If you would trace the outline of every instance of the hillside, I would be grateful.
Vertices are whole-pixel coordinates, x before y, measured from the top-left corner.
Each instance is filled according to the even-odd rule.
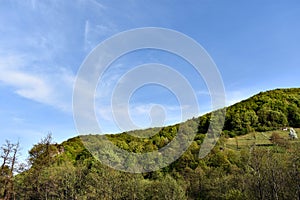
[[[292,89],[278,89],[260,93],[248,99],[229,107],[226,114],[226,120],[224,130],[232,135],[240,135],[254,131],[262,131],[273,130],[284,127],[288,126],[295,127],[300,127],[300,88],[294,88]]]
[[[300,88],[294,88],[292,89],[278,89],[260,93],[248,99],[226,108],[226,115],[225,122],[222,134],[228,137],[232,137],[242,135],[256,131],[260,132],[280,129],[286,127],[300,128]],[[197,126],[195,142],[201,143],[206,133],[209,126],[211,113],[206,114],[206,115],[191,119],[186,122],[161,128],[155,128],[143,130],[132,131],[128,134],[126,133],[109,135],[110,139],[123,149],[135,152],[142,152],[156,150],[164,146],[171,141],[176,134],[179,127],[189,126],[193,131]],[[155,135],[147,139],[140,139],[131,135]],[[130,144],[134,142],[142,143],[143,147],[139,148],[132,144]]]
[[[225,123],[220,139],[210,154],[203,159],[198,159],[198,153],[208,128],[211,113],[190,120],[186,122],[161,128],[133,131],[137,134],[144,133],[148,135],[156,134],[148,138],[138,138],[125,133],[113,135],[108,135],[109,140],[119,147],[129,152],[142,153],[155,151],[164,147],[172,141],[178,132],[179,126],[184,132],[197,131],[196,136],[187,151],[177,160],[170,165],[157,171],[139,174],[132,174],[118,171],[105,166],[95,159],[82,143],[82,139],[87,138],[92,141],[97,141],[104,136],[92,135],[72,138],[60,144],[54,144],[49,136],[29,150],[29,160],[30,168],[15,176],[14,183],[14,193],[17,199],[299,199],[300,191],[300,159],[299,152],[300,144],[298,140],[289,140],[287,131],[282,131],[282,127],[294,127],[299,134],[300,130],[300,108],[300,87],[291,89],[278,89],[261,93],[227,108]],[[120,159],[111,155],[106,159]],[[5,189],[0,191],[0,197],[4,195]],[[95,143],[95,147],[99,146]]]

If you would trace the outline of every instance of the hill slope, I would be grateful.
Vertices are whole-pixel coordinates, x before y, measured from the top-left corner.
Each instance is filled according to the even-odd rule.
[[[170,165],[158,171],[140,174],[125,173],[109,168],[97,161],[83,145],[80,137],[76,137],[60,144],[51,144],[51,137],[35,145],[30,151],[30,159],[31,168],[15,177],[14,187],[16,199],[295,199],[299,198],[300,172],[299,141],[289,141],[284,132],[272,131],[287,126],[300,127],[300,88],[280,89],[260,93],[248,99],[227,108],[225,124],[220,140],[208,156],[203,159],[198,159],[198,153],[208,128],[211,113],[182,123],[167,127],[143,130],[149,133],[159,132],[148,139],[137,138],[125,133],[107,136],[111,141],[121,148],[130,152],[138,153],[155,151],[167,145],[176,135],[179,127],[183,127],[186,132],[196,130],[197,134],[187,151],[177,160]],[[260,135],[276,136],[277,140],[264,139],[263,145],[257,146],[255,141],[259,139]],[[254,141],[252,135],[256,131],[260,131]],[[103,136],[84,136],[89,138]]]
[[[259,131],[263,131],[277,129],[283,127],[289,126],[294,127],[300,127],[300,88],[294,88],[292,89],[278,89],[260,93],[248,99],[229,107],[227,110],[226,119],[224,130],[231,132],[236,132],[233,134],[244,134],[250,132],[254,130]]]

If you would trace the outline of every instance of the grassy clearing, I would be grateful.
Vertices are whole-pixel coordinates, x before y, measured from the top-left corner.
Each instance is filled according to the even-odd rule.
[[[299,139],[294,141],[291,141],[289,138],[289,131],[277,130],[273,131],[263,132],[253,132],[245,135],[239,136],[238,136],[235,138],[230,138],[226,140],[226,148],[236,150],[238,146],[238,149],[248,148],[255,144],[255,145],[260,146],[265,146],[272,145],[272,141],[271,143],[270,138],[271,137],[273,133],[277,133],[285,140],[292,142],[299,142]],[[298,133],[298,138],[300,135],[300,128],[294,130]]]

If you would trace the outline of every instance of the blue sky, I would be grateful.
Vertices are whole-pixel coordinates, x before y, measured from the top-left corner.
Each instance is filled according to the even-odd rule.
[[[27,150],[49,132],[52,132],[55,141],[60,142],[77,135],[72,113],[72,98],[73,84],[78,70],[84,59],[96,45],[113,35],[129,29],[145,27],[160,27],[172,29],[182,32],[195,40],[205,48],[216,64],[222,76],[226,92],[228,105],[246,98],[258,92],[276,88],[293,87],[299,87],[300,63],[300,24],[300,1],[239,1],[235,0],[227,1],[206,0],[194,1],[173,1],[169,0],[157,1],[132,1],[112,0],[108,1],[84,0],[61,1],[57,0],[47,1],[26,0],[22,1],[10,1],[1,1],[0,14],[0,144],[4,143],[5,139],[14,141],[19,139],[25,156]],[[190,81],[198,96],[201,114],[210,110],[210,101],[205,84],[200,77],[195,77],[192,69],[184,66],[188,65],[185,61],[165,52],[149,50],[126,55],[115,62],[104,78],[107,84],[98,86],[96,102],[105,104],[114,83],[129,69],[134,66],[150,62],[164,63],[177,69]],[[167,124],[181,120],[177,117],[179,112],[176,100],[168,90],[153,85],[139,89],[134,95],[130,102],[132,117],[142,126],[149,124],[148,110],[154,104],[161,104],[166,107]],[[105,123],[104,132],[114,132],[118,131],[113,125],[106,108],[100,107],[96,117]]]

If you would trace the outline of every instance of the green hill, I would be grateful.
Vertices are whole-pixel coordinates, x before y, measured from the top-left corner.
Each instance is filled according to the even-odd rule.
[[[294,88],[292,89],[278,89],[260,93],[248,99],[229,107],[226,114],[226,120],[224,130],[232,135],[240,135],[254,131],[260,131],[273,130],[284,127],[288,126],[295,127],[300,127],[300,88]]]
[[[287,131],[282,131],[282,127],[294,127],[299,134],[300,130],[300,108],[300,87],[292,89],[278,89],[260,93],[248,99],[227,108],[226,113],[225,123],[220,139],[209,155],[202,159],[198,158],[199,151],[208,129],[211,116],[211,113],[174,125],[161,128],[133,131],[132,134],[144,134],[149,135],[156,134],[148,138],[137,138],[126,133],[107,135],[110,141],[119,147],[129,152],[142,153],[155,151],[168,145],[175,137],[180,129],[187,134],[191,131],[196,131],[196,135],[187,151],[177,160],[171,164],[157,171],[138,174],[127,173],[115,170],[104,165],[92,156],[82,143],[83,138],[96,142],[104,136],[92,135],[72,138],[60,144],[54,144],[49,136],[29,150],[29,168],[14,177],[13,182],[3,176],[0,182],[0,198],[10,191],[16,199],[299,199],[300,191],[300,160],[299,151],[300,143],[296,140],[289,140]],[[119,157],[110,155],[107,159],[112,162]],[[94,147],[99,147],[97,142]],[[131,161],[127,164],[136,162]]]

